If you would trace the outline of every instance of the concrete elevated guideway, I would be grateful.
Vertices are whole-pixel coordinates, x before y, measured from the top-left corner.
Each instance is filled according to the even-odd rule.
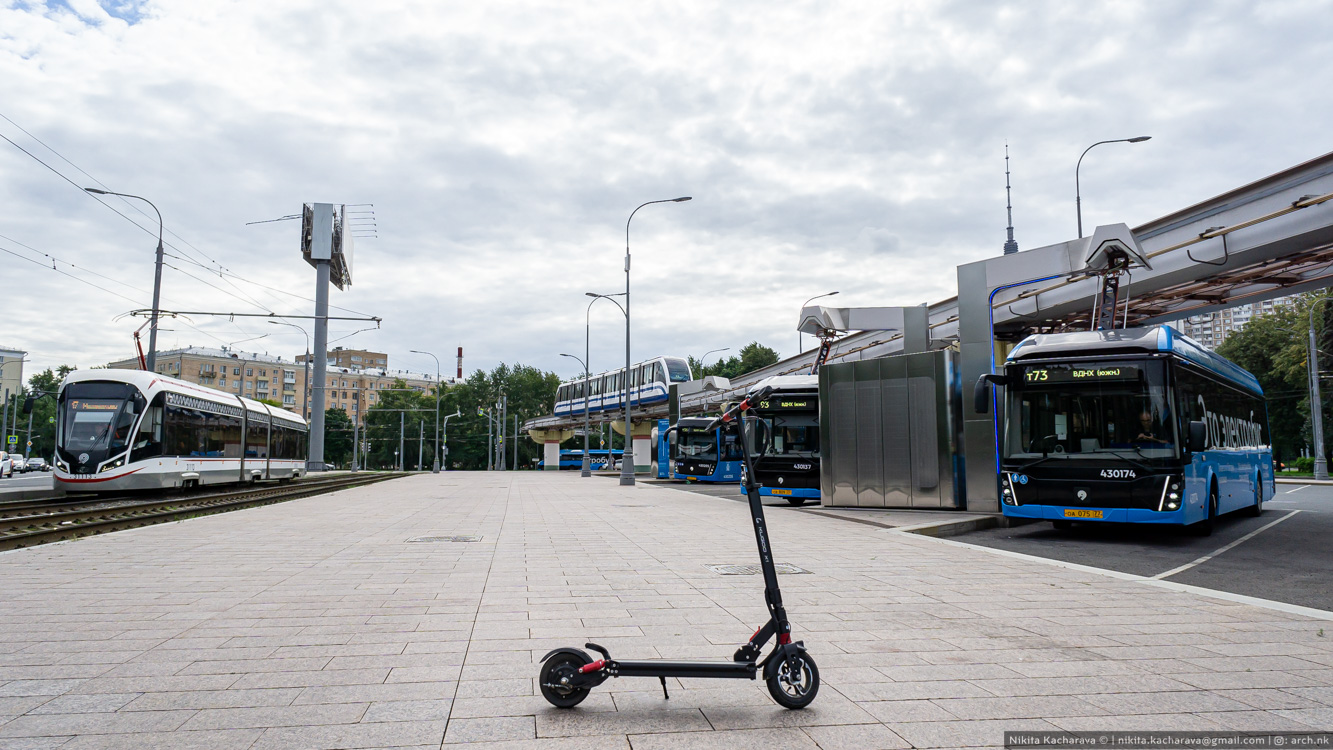
[[[1129,232],[1153,268],[1133,270],[1121,286],[1121,298],[1129,300],[1120,313],[1130,326],[1167,322],[1240,304],[1326,287],[1333,282],[1333,161],[1332,152],[1131,229],[1118,224],[1120,233]],[[1030,333],[1086,329],[1099,283],[1084,268],[1092,236],[971,263],[958,267],[959,296],[925,306],[930,348],[956,347],[960,352],[962,381],[968,388],[982,372],[989,372],[1013,344]],[[994,439],[989,416],[976,414],[964,398],[964,451],[975,460],[967,462],[968,510],[998,511],[993,461]],[[809,351],[731,381],[729,390],[708,392],[682,398],[682,414],[701,413],[737,397],[768,376],[808,372],[817,352]],[[903,331],[875,331],[850,334],[833,344],[828,362],[835,364],[876,358],[903,352]],[[582,425],[582,417],[550,417],[529,421],[530,429],[572,429]],[[635,420],[663,418],[667,407],[635,411]],[[1059,277],[1036,284],[1027,280],[1052,276]],[[1116,234],[1116,227],[1102,227],[1102,234]]]

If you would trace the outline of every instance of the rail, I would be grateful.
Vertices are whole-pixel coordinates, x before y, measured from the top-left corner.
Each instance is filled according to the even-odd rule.
[[[283,502],[376,483],[409,475],[408,473],[364,473],[284,484],[269,484],[200,495],[188,495],[149,501],[133,501],[123,496],[90,498],[86,502],[70,504],[65,497],[56,503],[20,510],[15,503],[0,511],[20,514],[0,519],[0,551],[9,550],[115,531]]]

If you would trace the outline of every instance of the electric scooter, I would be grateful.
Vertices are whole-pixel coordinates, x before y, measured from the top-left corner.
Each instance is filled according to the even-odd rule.
[[[584,647],[600,654],[602,658],[593,660],[587,652],[574,648],[558,648],[543,656],[539,682],[543,697],[555,707],[572,708],[584,700],[592,689],[612,677],[658,677],[668,700],[666,677],[756,679],[761,671],[771,695],[778,704],[789,709],[803,709],[815,699],[820,684],[818,668],[800,641],[792,642],[791,629],[783,604],[766,528],[764,511],[749,449],[742,449],[745,472],[744,484],[757,543],[765,587],[765,602],[771,617],[734,654],[731,662],[702,662],[657,660],[619,661],[612,658],[606,648],[587,642]],[[705,430],[720,425],[740,436],[740,445],[745,446],[745,413],[751,405],[768,397],[772,389],[768,387],[754,393],[727,411]],[[764,647],[776,635],[776,646],[766,657],[760,659]]]

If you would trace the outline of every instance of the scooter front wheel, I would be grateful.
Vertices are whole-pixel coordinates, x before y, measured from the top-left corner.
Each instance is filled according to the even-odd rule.
[[[820,681],[818,669],[813,659],[806,653],[797,653],[779,663],[766,682],[771,695],[778,704],[789,709],[801,709],[812,703],[818,692]]]
[[[540,673],[539,682],[542,695],[552,705],[559,708],[571,708],[583,701],[589,694],[589,689],[569,686],[568,682],[588,661],[585,657],[570,653],[562,653],[554,656],[545,662]]]

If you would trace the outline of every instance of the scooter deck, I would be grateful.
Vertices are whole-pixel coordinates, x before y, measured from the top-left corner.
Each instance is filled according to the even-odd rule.
[[[623,677],[655,677],[756,679],[759,667],[754,662],[722,662],[716,663],[649,660],[641,661],[625,661],[615,660],[616,676]]]

